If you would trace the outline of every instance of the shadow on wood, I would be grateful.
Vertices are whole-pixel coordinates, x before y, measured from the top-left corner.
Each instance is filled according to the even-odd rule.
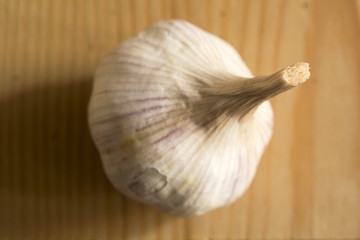
[[[112,187],[104,174],[99,156],[91,139],[87,123],[87,106],[91,91],[92,78],[67,80],[67,84],[54,84],[26,90],[0,102],[1,115],[0,120],[0,173],[0,229],[5,229],[0,237],[15,239],[48,239],[55,237],[61,239],[96,239],[113,234],[129,237],[135,234],[146,234],[154,230],[149,227],[135,228],[129,225],[136,220],[134,216],[141,217],[141,213],[159,217],[161,214],[150,208],[124,197]],[[132,233],[129,229],[135,229]]]

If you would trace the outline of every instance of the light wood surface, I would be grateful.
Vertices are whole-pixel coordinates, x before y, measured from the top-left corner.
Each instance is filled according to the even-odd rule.
[[[103,239],[337,239],[360,239],[360,1],[339,1],[301,1],[173,0],[50,0],[0,0],[0,239],[74,239],[78,240]],[[100,59],[119,42],[133,35],[150,24],[165,18],[179,18],[187,20],[225,39],[235,47],[255,74],[267,74],[298,61],[308,61],[311,65],[311,78],[307,83],[272,100],[275,114],[275,126],[273,138],[263,157],[254,181],[244,196],[233,204],[196,218],[184,219],[163,215],[151,208],[125,198],[112,187],[105,177],[97,152],[90,138],[86,116],[93,72]]]

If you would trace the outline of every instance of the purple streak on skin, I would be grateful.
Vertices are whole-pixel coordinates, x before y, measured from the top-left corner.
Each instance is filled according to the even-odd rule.
[[[152,98],[146,98],[142,99],[128,100],[130,101],[120,103],[120,104],[127,103],[134,103],[138,102],[151,101],[165,100],[169,100],[169,97],[156,97]]]
[[[105,143],[113,140],[110,139],[109,141],[108,136],[110,135],[123,134],[128,132],[123,132],[123,130],[119,131],[121,132],[114,130],[116,131],[113,131],[107,135],[102,139],[107,139],[102,141],[101,140],[101,144],[105,144]],[[170,125],[168,123],[167,125],[160,128],[153,132],[151,133],[153,134],[157,133],[163,130],[165,129],[163,128],[167,128],[174,125],[172,122]],[[158,115],[162,115],[160,114],[162,113],[158,114]],[[187,124],[183,125],[186,126],[186,125]]]
[[[152,143],[150,143],[141,148],[144,149],[142,150],[149,148],[155,144],[159,143],[166,140],[166,139],[170,138],[169,142],[171,142],[171,139],[181,136],[184,132],[184,128],[182,127],[180,128],[178,128],[170,132],[170,133],[165,136],[160,138]],[[130,160],[134,155],[133,153],[132,155],[124,157],[121,160],[121,162],[124,162]],[[168,149],[171,149],[177,145],[178,143],[174,144],[171,148]]]
[[[117,107],[122,105],[125,104],[137,103],[142,102],[159,101],[164,100],[168,100],[168,102],[170,102],[170,98],[166,97],[156,97],[152,98],[138,99],[130,100],[126,101],[117,103],[116,104]],[[96,108],[93,108],[91,112],[95,112],[99,109],[102,109],[103,107],[104,106],[100,106]]]
[[[141,127],[136,128],[135,131],[138,132],[142,131],[157,125],[163,122],[168,120],[167,118],[163,118],[157,121],[146,125]],[[180,114],[176,115],[176,117],[180,117],[179,118],[183,115],[185,114],[182,111]],[[158,116],[163,115],[165,114],[157,114]],[[153,116],[150,117],[153,118],[157,115],[153,115]],[[167,115],[170,111],[166,113]],[[175,116],[170,116],[173,118]],[[177,111],[173,111],[171,112],[175,112]]]
[[[167,142],[171,142],[173,139],[178,137],[182,135],[180,134],[183,134],[184,130],[183,128],[178,128],[174,130],[169,133],[165,136],[154,142],[154,144],[157,144],[166,140]]]
[[[159,92],[159,89],[123,89],[113,88],[109,90],[105,90],[97,93],[96,94],[95,96],[103,94],[111,93],[116,92]]]
[[[102,120],[91,123],[91,125],[95,125],[105,123],[110,121],[117,120],[125,118],[138,114],[146,113],[152,110],[156,110],[168,107],[175,107],[180,105],[182,104],[176,103],[175,104],[159,105],[157,105],[143,109],[138,111],[127,113],[109,118],[107,119]]]
[[[155,97],[153,98],[149,98],[139,99],[135,99],[122,102],[118,103],[119,105],[122,104],[136,103],[139,102],[154,101],[164,100],[168,100],[171,98],[167,97]]]
[[[144,118],[142,119],[146,120],[151,119],[155,117],[157,117],[171,113],[178,111],[180,110],[178,109],[172,109],[172,110],[165,112],[158,113]],[[139,130],[137,129],[142,130],[142,128],[138,128],[136,129],[137,131]]]
[[[117,116],[103,120],[97,122],[91,123],[91,125],[95,125],[102,124],[116,120],[118,120],[131,116],[138,114],[145,113],[152,110],[156,110],[161,109],[168,106],[172,106],[170,105],[159,105],[155,106],[147,108],[137,111],[125,114],[118,116]]]

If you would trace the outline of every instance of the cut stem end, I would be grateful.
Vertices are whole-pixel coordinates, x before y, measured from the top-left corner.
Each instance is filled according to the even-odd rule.
[[[295,64],[286,68],[283,70],[283,74],[282,76],[285,81],[289,84],[296,86],[304,82],[310,77],[310,73],[309,68],[310,70],[309,64],[304,62],[299,62]]]

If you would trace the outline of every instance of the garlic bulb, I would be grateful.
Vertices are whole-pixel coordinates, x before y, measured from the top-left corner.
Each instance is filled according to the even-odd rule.
[[[128,196],[153,206],[164,212],[179,216],[190,216],[202,214],[210,210],[230,203],[242,195],[251,183],[261,156],[272,134],[273,116],[268,99],[305,81],[310,76],[308,63],[298,63],[268,76],[253,77],[248,68],[237,53],[229,44],[189,23],[181,20],[166,20],[153,25],[141,32],[135,37],[123,42],[104,58],[97,70],[88,111],[89,123],[92,136],[100,153],[106,174],[115,187]]]

